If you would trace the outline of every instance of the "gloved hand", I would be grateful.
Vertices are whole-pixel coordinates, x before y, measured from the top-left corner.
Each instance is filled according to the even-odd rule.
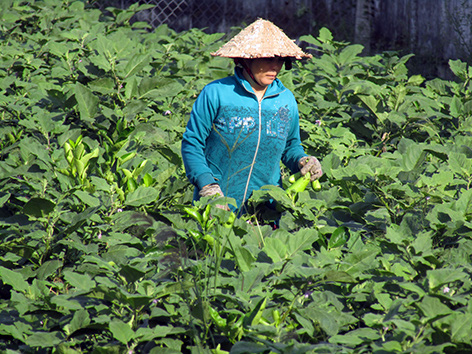
[[[217,196],[224,197],[224,195],[220,187],[217,183],[213,183],[205,186],[199,191],[199,196],[202,197],[206,197]],[[228,210],[230,209],[227,205],[223,205],[217,204],[216,207],[221,209]]]
[[[323,175],[323,173],[321,165],[319,161],[316,157],[312,156],[306,156],[300,159],[298,164],[300,169],[301,174],[304,175],[308,172],[310,172],[310,180],[313,181],[319,178]]]
[[[224,197],[224,195],[220,187],[217,183],[213,183],[205,186],[199,191],[199,196],[202,197],[207,197],[219,195],[222,197]]]

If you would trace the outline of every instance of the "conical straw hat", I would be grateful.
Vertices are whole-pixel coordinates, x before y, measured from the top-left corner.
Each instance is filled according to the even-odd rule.
[[[232,58],[266,58],[278,56],[283,57],[288,57],[296,59],[311,58],[312,55],[304,53],[282,30],[269,21],[261,19],[259,19],[244,29],[218,50],[211,54],[214,56],[218,56]]]

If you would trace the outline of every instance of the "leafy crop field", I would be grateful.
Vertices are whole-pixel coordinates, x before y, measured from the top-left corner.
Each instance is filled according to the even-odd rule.
[[[410,56],[401,57],[391,52],[361,57],[362,46],[335,41],[328,29],[300,38],[315,57],[279,77],[295,94],[299,103],[303,143],[308,152],[320,158],[325,172],[319,192],[309,189],[290,197],[281,188],[268,186],[252,195],[254,209],[268,199],[276,200],[284,211],[280,228],[274,231],[251,214],[235,220],[230,212],[216,208],[210,199],[191,205],[193,189],[185,178],[179,145],[194,100],[206,82],[232,74],[232,61],[209,55],[229,38],[221,34],[208,34],[196,29],[177,34],[164,25],[151,32],[145,23],[129,23],[133,14],[147,6],[102,12],[84,7],[84,1],[8,1],[1,5],[0,20],[0,351],[7,353],[355,353],[463,353],[472,351],[471,255],[472,251],[472,67],[461,61],[449,62],[456,81],[428,80],[408,73],[405,65]]]

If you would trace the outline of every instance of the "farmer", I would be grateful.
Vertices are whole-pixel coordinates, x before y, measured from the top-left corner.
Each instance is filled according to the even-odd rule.
[[[238,215],[246,213],[246,203],[252,192],[265,185],[275,185],[282,186],[280,164],[280,160],[294,173],[300,171],[302,175],[310,172],[312,181],[322,176],[321,164],[316,157],[306,155],[300,141],[298,106],[292,92],[285,88],[277,76],[284,64],[286,69],[291,69],[291,60],[312,57],[305,53],[277,27],[269,21],[259,19],[243,30],[212,55],[234,59],[236,66],[234,75],[226,78],[214,81],[205,86],[194,104],[182,141],[182,155],[187,177],[195,187],[194,199],[216,195],[230,197],[236,199]]]

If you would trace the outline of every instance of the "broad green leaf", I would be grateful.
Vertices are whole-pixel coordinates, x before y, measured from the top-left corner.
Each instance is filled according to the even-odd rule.
[[[129,258],[133,257],[137,257],[140,251],[135,248],[129,247],[125,245],[118,245],[109,247],[108,251],[101,256],[108,262],[112,261],[119,265],[127,262]]]
[[[342,246],[348,241],[349,237],[349,232],[347,228],[341,226],[336,229],[332,234],[329,239],[328,244],[328,249],[340,247]]]
[[[449,66],[451,70],[456,76],[462,80],[465,80],[467,75],[467,63],[460,60],[449,60]]]
[[[380,335],[377,330],[369,328],[362,328],[347,332],[341,335],[339,334],[331,337],[327,340],[331,343],[341,344],[353,347],[363,344],[366,344],[380,339]]]
[[[131,265],[123,264],[119,272],[126,280],[128,282],[134,282],[142,278],[146,273],[143,271],[135,267],[129,266]]]
[[[366,245],[363,249],[353,253],[348,254],[344,259],[343,264],[340,264],[339,269],[341,271],[345,271],[350,275],[354,277],[367,270],[372,269],[376,269],[378,266],[378,261],[375,259],[380,251],[376,246],[370,245]]]
[[[0,334],[3,335],[10,336],[22,342],[24,341],[26,336],[29,331],[31,331],[31,326],[30,326],[23,331],[20,329],[15,325],[11,325],[3,324],[4,323],[0,324]]]
[[[50,348],[55,347],[63,341],[62,334],[59,332],[40,332],[38,331],[27,337],[25,343],[30,346],[33,347],[46,348]]]
[[[130,327],[129,325],[118,319],[115,319],[110,323],[109,328],[114,338],[126,345],[127,344],[134,338],[134,332]]]
[[[176,332],[173,326],[162,326],[158,325],[153,328],[147,328],[139,327],[136,332],[136,337],[138,337],[142,342],[146,342],[151,341],[157,338],[162,338],[166,337],[170,334],[175,334]],[[176,350],[181,348],[179,347],[180,348],[176,348]]]
[[[254,326],[259,324],[262,317],[262,314],[265,308],[267,301],[267,297],[264,297],[259,300],[254,308],[245,316],[244,323],[247,326]]]
[[[457,313],[453,315],[453,319],[451,325],[451,336],[452,342],[457,343],[466,343],[471,346],[472,340],[471,336],[472,330],[472,315],[469,311],[468,313]]]
[[[47,279],[50,275],[55,275],[57,270],[63,266],[63,262],[59,260],[52,260],[45,262],[38,268],[36,272],[37,276],[37,279],[43,280]]]
[[[51,302],[51,303],[58,307],[60,310],[61,308],[72,311],[75,311],[83,309],[83,307],[79,302],[79,301],[74,299],[70,299],[69,296],[65,295],[59,295],[52,297]]]
[[[432,290],[436,290],[440,287],[444,285],[449,285],[453,286],[453,283],[463,281],[469,278],[469,275],[460,269],[442,268],[440,269],[427,270],[426,278],[428,279],[429,287]]]
[[[63,272],[65,280],[73,287],[80,290],[89,291],[93,289],[96,285],[95,281],[93,281],[89,274],[81,274],[70,270],[66,270]]]
[[[324,27],[322,28],[321,28],[319,32],[319,36],[318,38],[323,42],[329,42],[333,40],[333,38],[332,34],[330,30]]]
[[[383,320],[385,322],[387,322],[391,320],[396,317],[399,314],[401,305],[402,307],[403,301],[398,299],[396,300],[395,300],[389,308],[388,311]]]
[[[90,193],[80,190],[78,190],[73,193],[83,202],[83,203],[91,207],[96,207],[100,206],[101,202],[99,198],[96,197]]]
[[[151,296],[147,296],[138,294],[131,294],[133,295],[127,294],[126,293],[124,302],[128,305],[133,309],[138,310],[142,308],[142,307],[150,304],[153,299]]]
[[[329,282],[352,283],[353,283],[357,280],[347,273],[348,272],[333,270],[329,270],[323,275],[324,277],[324,281]]]
[[[38,218],[41,217],[45,217],[51,213],[55,209],[56,204],[51,201],[47,199],[41,198],[32,198],[23,206],[23,212],[27,215],[33,216]]]
[[[424,315],[426,320],[432,320],[445,315],[451,314],[453,311],[447,306],[441,302],[439,298],[430,296],[425,296],[417,305]]]
[[[125,95],[128,100],[132,99],[133,98],[138,95],[138,85],[136,77],[133,76],[132,78],[127,80],[125,88]],[[129,106],[125,107],[128,108],[128,107]]]
[[[64,328],[64,330],[68,336],[69,336],[75,332],[80,329],[85,328],[89,325],[91,321],[90,318],[88,311],[84,309],[82,309],[75,312],[73,317],[70,323],[66,324]]]
[[[450,112],[453,117],[459,118],[463,113],[463,105],[459,98],[456,96],[454,96],[451,101],[450,106]]]
[[[242,272],[246,272],[250,270],[253,263],[254,263],[255,259],[254,257],[248,249],[241,245],[233,245],[234,253],[235,253],[236,261],[239,267]]]
[[[29,283],[24,280],[23,276],[19,273],[1,266],[0,267],[0,280],[5,284],[12,286],[13,290],[21,292],[25,292],[29,287]]]
[[[132,76],[140,71],[151,62],[151,56],[148,54],[143,54],[137,53],[130,59],[124,71],[124,78],[127,78]]]
[[[137,207],[149,204],[153,202],[157,199],[158,195],[158,191],[153,187],[139,186],[136,190],[130,193],[126,197],[125,204],[130,206]]]
[[[350,45],[343,49],[339,55],[338,57],[338,61],[341,66],[343,66],[347,64],[357,57],[357,55],[361,53],[364,48],[362,45],[358,44],[353,44],[355,45]]]
[[[282,240],[275,238],[269,238],[265,240],[264,250],[265,252],[272,260],[275,263],[279,262],[285,259],[287,254],[287,247]]]
[[[174,79],[145,78],[141,82],[138,87],[139,95],[140,95],[139,99],[147,98],[148,99],[161,101],[165,98],[175,96],[183,89],[182,84]]]
[[[99,99],[94,95],[90,89],[83,85],[78,82],[75,87],[75,97],[77,101],[78,105],[78,109],[80,114],[80,118],[85,121],[92,121],[95,117],[98,111],[98,107]]]
[[[327,309],[319,308],[314,306],[310,306],[310,307],[304,310],[303,313],[304,315],[316,324],[319,324],[323,330],[327,335],[331,336],[335,336],[339,331],[339,325],[336,321],[336,313],[325,310]]]
[[[379,104],[379,100],[375,98],[375,97],[371,95],[367,96],[363,95],[358,95],[358,96],[365,105],[375,114],[377,114],[378,110],[377,108]]]
[[[267,350],[267,346],[249,341],[237,341],[231,348],[231,354],[249,354],[253,353],[255,354],[259,353],[263,353]]]

